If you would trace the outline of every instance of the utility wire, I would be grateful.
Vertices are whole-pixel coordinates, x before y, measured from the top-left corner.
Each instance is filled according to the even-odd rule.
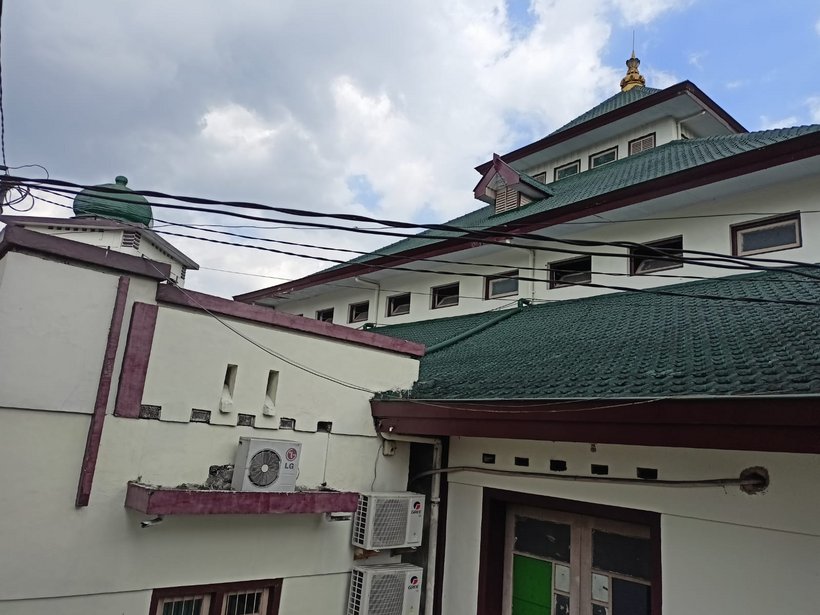
[[[654,295],[692,298],[696,299],[803,306],[818,308],[820,303],[806,301],[781,299],[777,300],[754,297],[729,297],[721,295],[690,293],[683,293],[665,290],[661,287],[652,289],[611,285],[590,282],[579,283],[567,283],[566,286],[579,286]],[[241,244],[207,237],[163,231],[163,234],[213,243],[261,251],[337,264],[346,264],[346,261],[313,255],[302,254],[259,245]],[[384,266],[364,263],[368,268],[380,270],[404,271],[418,273],[427,273],[439,275],[474,277],[485,278],[484,274],[470,271],[458,272],[394,266]],[[522,276],[495,276],[512,278],[522,281],[543,282],[541,278]],[[802,272],[788,269],[789,273],[797,275]],[[765,271],[777,271],[778,269],[766,268]]]
[[[2,155],[2,163],[5,168],[6,164],[5,135],[5,119],[3,105],[3,94],[2,71],[2,22],[3,0],[0,0],[0,152]]]
[[[132,192],[140,195],[206,205],[221,205],[240,209],[269,211],[310,218],[328,218],[347,221],[374,223],[401,229],[423,229],[457,233],[461,233],[462,237],[436,236],[425,233],[411,235],[321,223],[308,223],[292,220],[286,221],[199,207],[194,207],[153,202],[152,206],[233,216],[267,222],[279,222],[360,233],[431,239],[466,241],[477,241],[489,244],[508,245],[503,239],[529,240],[541,243],[548,242],[585,247],[597,247],[606,246],[632,249],[636,248],[655,250],[652,246],[630,241],[612,241],[565,239],[530,233],[511,233],[499,230],[471,230],[448,224],[432,224],[412,223],[376,218],[354,214],[316,212],[300,209],[278,207],[243,201],[221,201],[197,197],[181,196],[146,190]],[[795,261],[761,257],[728,255],[709,251],[685,249],[681,252],[707,257],[703,260],[719,259],[723,262],[743,265],[752,262],[759,262],[786,265],[807,265]],[[84,186],[61,180],[37,180],[41,183],[29,187],[44,188],[43,184],[54,186],[53,190],[76,195],[76,189],[90,189],[112,195],[109,199],[114,201],[122,200],[118,189],[101,186]],[[15,177],[10,179],[17,182],[33,182],[27,178]],[[402,258],[400,254],[390,255],[395,258]],[[520,245],[529,248],[534,246]]]

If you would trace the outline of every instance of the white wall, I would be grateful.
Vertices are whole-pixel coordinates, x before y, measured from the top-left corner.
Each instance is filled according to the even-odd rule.
[[[770,215],[801,210],[803,247],[758,255],[763,258],[820,262],[820,214],[811,212],[817,209],[815,196],[820,190],[820,179],[814,177],[751,190],[743,188],[732,196],[717,198],[706,188],[690,191],[676,200],[657,201],[633,206],[618,214],[603,214],[604,220],[627,214],[636,220],[611,223],[601,222],[601,218],[584,220],[595,224],[568,224],[545,229],[545,235],[569,239],[585,239],[601,241],[630,241],[642,243],[683,235],[684,249],[709,251],[725,254],[731,254],[730,225],[766,217]],[[447,275],[397,272],[382,281],[381,301],[377,312],[379,325],[393,324],[481,312],[515,304],[516,296],[484,301],[484,278]],[[536,275],[530,275],[531,257],[529,252],[519,247],[493,249],[485,247],[437,257],[462,262],[498,264],[496,268],[476,267],[475,271],[489,276],[511,268],[520,268],[520,275],[540,279],[534,285],[534,299],[546,301],[577,298],[612,292],[605,289],[578,286],[552,289],[548,288],[546,270],[548,264],[571,258],[575,255],[538,250],[535,257]],[[660,272],[664,276],[593,275],[593,283],[633,288],[648,288],[689,281],[685,276],[719,277],[738,274],[745,271],[687,264],[683,267]],[[365,300],[373,301],[373,291],[330,290],[322,296],[288,302],[276,308],[282,311],[314,317],[317,309],[335,307],[337,324],[346,324],[347,304]],[[459,280],[462,297],[457,306],[431,310],[429,293],[432,287]],[[413,292],[410,315],[385,318],[386,296],[399,292]],[[593,271],[626,275],[629,270],[629,259],[621,257],[592,256]],[[578,248],[599,253],[628,254],[627,248]],[[519,284],[519,297],[531,298],[533,288],[527,281]],[[465,266],[444,265],[426,262],[423,267],[459,271]],[[721,217],[686,218],[690,216],[711,216],[716,214]],[[685,217],[681,219],[663,220],[669,217]]]
[[[495,476],[470,472],[450,473],[444,597],[444,611],[449,615],[474,614],[476,603],[464,599],[477,593],[477,561],[480,545],[481,489],[487,487],[661,513],[664,613],[714,612],[728,615],[771,612],[813,612],[816,571],[820,569],[820,493],[813,487],[820,482],[820,455],[599,445],[593,453],[590,444],[457,438],[451,439],[450,466],[467,465],[511,470],[546,471],[550,458],[567,461],[567,474],[590,475],[590,463],[609,465],[609,476],[635,478],[635,467],[657,468],[661,479],[737,478],[743,468],[760,465],[770,470],[771,485],[764,494],[748,495],[735,488],[678,488],[643,485],[623,485]],[[496,465],[482,465],[481,453],[494,453]],[[513,465],[515,456],[530,458],[529,469]]]
[[[132,277],[89,507],[75,509],[74,500],[119,276],[9,252],[0,262],[3,268],[0,290],[0,334],[3,339],[0,401],[0,491],[0,613],[144,613],[153,588],[274,578],[284,578],[283,613],[344,612],[348,573],[353,563],[350,521],[329,521],[317,514],[167,516],[162,523],[142,530],[139,523],[145,516],[124,507],[127,482],[133,480],[165,486],[205,482],[210,465],[232,463],[240,435],[301,441],[299,485],[357,491],[406,489],[409,445],[400,444],[395,455],[383,457],[370,413],[370,393],[348,389],[309,374],[259,350],[209,316],[161,305],[142,403],[163,405],[162,420],[125,419],[112,414],[133,302],[153,302],[157,282]],[[232,327],[290,360],[372,390],[410,387],[417,374],[418,360],[374,348],[226,319]],[[215,406],[228,362],[240,366],[233,412],[222,416]],[[262,417],[259,395],[264,393],[268,368],[281,371],[275,418]],[[215,424],[188,423],[191,407],[206,407],[210,404]],[[236,427],[236,413],[255,413],[260,427]],[[297,430],[277,430],[280,416],[296,418]],[[331,434],[316,431],[318,420],[333,422]]]

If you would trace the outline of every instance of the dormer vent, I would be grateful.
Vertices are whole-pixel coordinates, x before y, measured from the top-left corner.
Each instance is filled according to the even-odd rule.
[[[500,213],[515,209],[528,203],[546,198],[553,195],[551,189],[545,184],[517,171],[504,162],[498,155],[494,154],[492,166],[489,168],[475,188],[474,193],[475,198],[495,206],[495,213]]]

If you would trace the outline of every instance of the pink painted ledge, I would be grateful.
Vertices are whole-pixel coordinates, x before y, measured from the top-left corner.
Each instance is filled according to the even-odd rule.
[[[322,491],[270,492],[249,492],[181,489],[148,485],[132,481],[128,483],[125,507],[147,514],[156,515],[171,515],[175,514],[194,515],[221,514],[310,514],[336,512],[355,512],[360,494],[353,492]]]

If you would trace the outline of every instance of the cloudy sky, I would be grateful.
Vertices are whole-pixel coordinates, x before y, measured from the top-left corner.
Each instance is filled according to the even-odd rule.
[[[85,184],[109,182],[118,174],[129,176],[131,188],[324,211],[355,212],[375,217],[438,223],[479,206],[470,193],[478,178],[474,165],[542,136],[616,92],[636,32],[636,49],[648,85],[661,88],[686,79],[693,81],[750,130],[820,121],[820,6],[815,1],[793,0],[776,6],[754,0],[420,0],[414,2],[277,0],[214,1],[210,0],[19,0],[5,3],[2,27],[2,66],[8,165],[41,164],[55,177]],[[253,290],[326,267],[328,263],[169,237],[204,267],[189,278],[187,287],[223,295]],[[371,250],[386,240],[348,233],[293,229],[271,224],[275,228],[233,229],[244,234],[352,249]],[[191,224],[240,224],[236,220],[155,209],[156,219]],[[32,214],[65,216],[70,212],[38,201]],[[39,169],[22,169],[19,174],[40,177]],[[156,230],[179,230],[157,221]]]

